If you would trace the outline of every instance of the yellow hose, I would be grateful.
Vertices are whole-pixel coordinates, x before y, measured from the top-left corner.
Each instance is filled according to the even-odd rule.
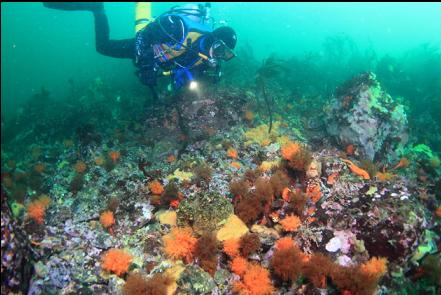
[[[136,2],[135,7],[135,34],[146,26],[152,21],[151,8],[151,2]]]

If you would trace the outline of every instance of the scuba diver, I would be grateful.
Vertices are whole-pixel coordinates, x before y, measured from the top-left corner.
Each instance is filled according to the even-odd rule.
[[[194,90],[197,86],[196,80],[211,78],[213,82],[217,82],[221,75],[221,62],[230,60],[235,56],[234,50],[237,40],[235,32],[232,28],[225,26],[214,29],[210,15],[210,4],[200,5],[188,4],[174,7],[152,21],[151,14],[151,2],[136,2],[135,19],[135,38],[119,40],[110,40],[108,20],[102,2],[43,2],[45,7],[55,9],[73,11],[90,11],[94,14],[95,27],[96,49],[101,54],[112,57],[133,59],[134,63],[138,69],[137,74],[141,82],[151,88],[154,98],[158,98],[155,89],[159,76],[170,76],[173,89],[178,90],[186,86]]]

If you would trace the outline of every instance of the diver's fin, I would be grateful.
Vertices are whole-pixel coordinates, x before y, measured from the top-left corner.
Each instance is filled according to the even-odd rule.
[[[62,10],[71,11],[90,11],[94,12],[99,11],[103,9],[103,2],[43,2],[43,5],[47,8]]]

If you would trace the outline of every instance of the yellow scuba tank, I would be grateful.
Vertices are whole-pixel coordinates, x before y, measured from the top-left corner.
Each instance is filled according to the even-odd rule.
[[[135,33],[136,33],[145,27],[152,21],[151,8],[151,2],[136,2],[135,7]]]

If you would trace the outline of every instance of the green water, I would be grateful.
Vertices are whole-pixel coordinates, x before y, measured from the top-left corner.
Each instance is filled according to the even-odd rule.
[[[258,59],[265,57],[274,52],[286,57],[312,51],[320,53],[325,39],[336,34],[345,34],[353,40],[360,50],[372,49],[379,55],[389,54],[399,56],[423,43],[429,43],[439,47],[441,43],[441,23],[439,19],[441,8],[440,3],[255,3],[212,3],[212,15],[217,20],[224,20],[236,30],[238,35],[238,47],[249,43]],[[133,74],[134,68],[130,60],[120,60],[102,56],[95,52],[93,18],[90,12],[69,12],[46,9],[41,3],[1,3],[1,11],[2,91],[2,119],[13,115],[24,101],[44,85],[53,93],[54,97],[62,99],[66,96],[67,80],[72,78],[80,84],[99,76],[117,86],[125,88],[142,86]],[[109,18],[112,38],[129,38],[133,36],[134,3],[106,3],[105,7]],[[153,15],[156,16],[170,7],[173,3],[153,3]]]

